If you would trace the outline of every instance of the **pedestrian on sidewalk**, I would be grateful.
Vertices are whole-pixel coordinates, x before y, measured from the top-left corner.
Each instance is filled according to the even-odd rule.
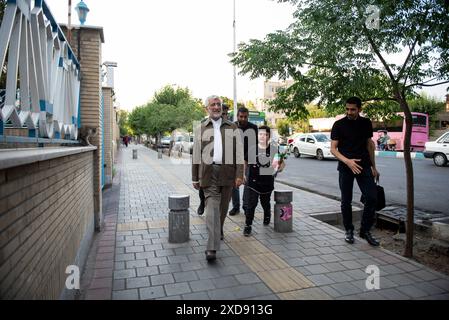
[[[208,233],[208,240],[206,254],[206,260],[211,261],[216,260],[216,254],[220,247],[220,241],[223,236],[223,228],[230,200],[233,187],[237,187],[241,185],[243,181],[243,146],[240,140],[240,134],[236,125],[229,121],[222,118],[222,100],[216,95],[206,98],[205,104],[209,115],[208,119],[200,124],[195,130],[192,165],[192,182],[195,189],[203,188],[205,199],[206,225]]]
[[[275,172],[281,172],[285,166],[285,162],[281,162],[279,168],[274,168],[274,160],[275,156],[279,151],[279,147],[270,142],[271,138],[271,129],[267,126],[260,126],[258,130],[258,144],[249,147],[247,160],[245,162],[245,170],[247,173],[245,181],[247,203],[245,225],[243,232],[244,236],[249,236],[252,231],[252,225],[254,218],[256,208],[258,204],[259,198],[264,212],[263,224],[267,227],[270,223],[271,217],[271,196],[274,189],[274,176]]]
[[[238,110],[237,116],[237,120],[235,123],[241,131],[242,135],[242,139],[244,144],[244,158],[246,162],[248,159],[248,148],[253,147],[257,145],[258,127],[254,124],[249,122],[249,109],[243,107]],[[234,188],[232,192],[232,208],[228,215],[234,216],[240,213],[240,193],[239,188]],[[247,199],[247,193],[248,193],[246,185],[244,187],[243,200],[242,198],[243,203],[242,207],[246,215]]]
[[[351,97],[346,102],[346,116],[335,123],[332,129],[331,136],[331,152],[338,160],[339,182],[341,193],[341,208],[344,226],[346,230],[345,237],[345,241],[351,244],[354,243],[354,227],[352,221],[352,209],[353,187],[354,179],[356,179],[363,196],[366,200],[364,207],[359,235],[368,242],[371,246],[379,246],[379,242],[374,238],[370,232],[375,220],[375,210],[377,199],[377,193],[375,179],[379,180],[379,173],[376,168],[375,161],[375,145],[372,139],[373,135],[373,129],[371,121],[367,118],[360,116],[362,105],[361,99],[357,97]]]

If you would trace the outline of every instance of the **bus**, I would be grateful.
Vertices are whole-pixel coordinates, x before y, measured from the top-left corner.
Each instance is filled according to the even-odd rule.
[[[394,120],[380,121],[372,121],[373,125],[373,139],[377,147],[377,141],[381,134],[381,133],[386,131],[391,140],[395,143],[395,151],[404,151],[405,129],[406,129],[404,113],[396,113],[400,117]],[[412,112],[412,117],[413,121],[411,141],[411,152],[424,151],[425,147],[425,143],[429,141],[429,115],[422,113]]]
[[[249,111],[249,117],[248,121],[258,126],[258,127],[266,124],[266,116],[264,112],[254,111]],[[234,122],[238,120],[233,118],[235,117],[234,116],[233,111],[230,111],[228,116],[230,121]]]

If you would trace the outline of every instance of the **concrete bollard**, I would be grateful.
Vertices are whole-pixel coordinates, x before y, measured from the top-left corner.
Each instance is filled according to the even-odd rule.
[[[280,190],[274,192],[275,205],[274,210],[274,228],[275,232],[284,233],[288,233],[293,231],[293,209],[291,203],[293,199],[293,192],[291,191]]]
[[[190,197],[187,195],[174,195],[169,197],[169,210],[170,208],[169,217],[169,243],[183,243],[189,241],[189,235],[190,231],[189,226],[190,217],[188,208],[189,208]]]
[[[137,149],[133,149],[133,159],[137,159],[138,158],[137,153]]]
[[[160,148],[158,148],[158,159],[162,159],[163,157],[162,153],[162,149]]]

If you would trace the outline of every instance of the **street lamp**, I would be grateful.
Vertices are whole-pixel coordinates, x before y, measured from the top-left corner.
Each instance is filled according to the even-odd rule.
[[[87,13],[90,11],[86,4],[81,0],[74,9],[77,11],[78,15],[81,25],[84,25],[87,17]]]

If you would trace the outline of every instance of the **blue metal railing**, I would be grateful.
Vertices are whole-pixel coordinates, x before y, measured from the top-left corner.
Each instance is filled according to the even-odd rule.
[[[45,0],[8,0],[0,29],[0,70],[2,70],[8,53],[6,90],[0,92],[0,141],[12,141],[29,143],[29,139],[4,137],[4,126],[28,129],[30,138],[51,143],[62,140],[77,141],[78,137],[78,130],[80,87],[80,65],[61,29],[57,23]],[[20,76],[20,89],[16,86]]]

